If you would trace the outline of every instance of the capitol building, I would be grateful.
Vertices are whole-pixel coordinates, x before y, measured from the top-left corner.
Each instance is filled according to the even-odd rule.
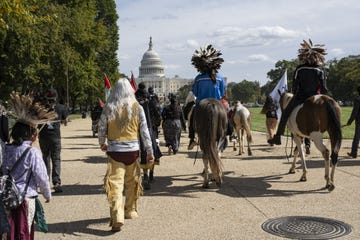
[[[194,79],[186,79],[175,76],[174,78],[169,78],[165,77],[164,68],[161,60],[159,55],[153,48],[152,38],[150,36],[149,46],[148,50],[144,53],[141,62],[139,69],[139,75],[136,81],[138,85],[142,81],[146,86],[146,88],[152,87],[154,88],[154,92],[158,95],[161,100],[164,100],[169,93],[177,93],[178,89],[186,85],[192,85]]]

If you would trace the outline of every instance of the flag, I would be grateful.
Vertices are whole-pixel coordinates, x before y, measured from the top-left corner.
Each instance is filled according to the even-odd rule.
[[[112,88],[111,87],[110,81],[109,80],[107,76],[105,75],[107,74],[105,74],[103,79],[105,84],[105,87],[108,89]]]
[[[137,89],[134,76],[132,72],[131,73],[131,78],[130,83],[134,91],[135,93]]]
[[[280,99],[280,95],[288,90],[287,81],[287,69],[286,69],[282,77],[275,87],[269,95],[274,101],[277,104],[278,108],[277,112],[278,118],[279,120],[281,116],[281,109],[279,103]],[[280,94],[279,93],[280,91]]]
[[[98,101],[99,99],[99,105],[102,107],[106,106],[105,105],[105,104],[99,97]]]

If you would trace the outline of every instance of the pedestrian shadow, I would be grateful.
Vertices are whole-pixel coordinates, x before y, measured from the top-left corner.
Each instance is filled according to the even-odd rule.
[[[72,185],[62,185],[62,188],[63,192],[57,193],[53,193],[53,196],[66,196],[85,195],[94,195],[98,194],[100,195],[105,193],[103,189],[103,185],[96,185],[78,184],[74,184]]]
[[[107,162],[107,156],[103,155],[104,156],[88,156],[84,159],[80,160],[86,163],[97,164],[106,164]]]
[[[108,230],[104,230],[98,229],[97,225],[104,225],[109,223],[109,218],[101,218],[99,219],[90,219],[75,221],[48,224],[49,233],[57,233],[62,234],[65,238],[65,234],[66,235],[76,236],[80,238],[84,237],[83,234],[85,234],[102,237],[113,235],[114,233]]]
[[[66,136],[61,138],[66,139],[72,139],[87,138],[92,138],[96,139],[91,135],[75,135],[73,136]]]

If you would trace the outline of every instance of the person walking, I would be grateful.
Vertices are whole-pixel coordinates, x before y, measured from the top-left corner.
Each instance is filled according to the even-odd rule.
[[[159,114],[158,118],[161,119],[161,116],[159,112],[157,112],[156,106],[150,100],[150,94],[147,92],[145,84],[142,82],[138,84],[138,88],[135,94],[137,100],[140,104],[143,107],[149,132],[152,144],[155,160],[154,162],[149,164],[146,159],[146,152],[141,142],[140,143],[140,155],[141,153],[140,161],[140,165],[143,172],[143,180],[142,184],[143,184],[145,190],[151,190],[151,183],[154,178],[154,171],[155,165],[160,165],[160,158],[162,157],[162,153],[156,140],[156,133],[153,128],[154,124],[153,125],[154,113]]]
[[[326,94],[328,90],[326,84],[326,76],[325,71],[323,67],[325,60],[324,55],[327,54],[324,48],[324,45],[313,45],[310,38],[308,42],[304,40],[301,47],[298,51],[298,57],[300,64],[296,69],[294,73],[293,84],[293,89],[294,95],[287,106],[282,113],[278,127],[277,131],[273,138],[267,140],[269,144],[281,145],[281,137],[284,133],[288,118],[295,107],[301,104],[309,97],[319,94]]]
[[[3,163],[1,167],[2,174],[8,174],[8,171],[11,171],[11,176],[15,179],[16,185],[20,192],[25,197],[19,206],[14,209],[8,209],[7,213],[10,230],[7,234],[7,240],[13,240],[20,239],[27,240],[34,239],[34,222],[35,212],[39,214],[36,204],[39,188],[47,203],[51,200],[51,192],[49,180],[45,164],[42,158],[41,152],[37,148],[32,147],[32,143],[37,140],[37,125],[41,122],[54,119],[55,115],[51,113],[42,114],[48,111],[38,104],[31,104],[33,99],[27,95],[19,95],[13,92],[9,101],[16,116],[16,121],[11,130],[11,135],[12,142],[6,145]]]
[[[168,152],[170,156],[171,153],[176,154],[179,149],[181,133],[182,129],[186,130],[186,126],[184,116],[182,109],[177,100],[174,94],[170,99],[170,104],[164,107],[162,114],[163,121],[162,125],[165,141],[165,146],[168,147]]]
[[[127,78],[120,78],[117,82],[109,97],[99,120],[98,135],[98,139],[101,150],[107,153],[108,158],[107,171],[104,180],[104,185],[110,209],[110,222],[111,230],[115,232],[120,231],[125,219],[133,219],[138,217],[137,202],[142,191],[141,184],[141,177],[139,161],[140,153],[140,139],[144,147],[147,164],[153,164],[154,158],[151,139],[146,120],[145,114],[143,109],[136,99],[132,88]],[[125,205],[123,202],[123,192],[125,186]]]
[[[352,142],[351,152],[349,152],[346,154],[350,157],[355,158],[357,157],[359,142],[360,134],[360,86],[357,87],[358,96],[355,97],[353,101],[353,108],[350,116],[348,120],[346,125],[349,126],[351,125],[354,120],[355,120],[355,131],[354,136]]]
[[[57,99],[57,92],[53,89],[51,89],[45,93],[45,97],[50,111],[54,111],[58,116],[55,121],[50,121],[40,127],[39,139],[39,143],[40,147],[47,170],[49,178],[52,180],[53,188],[55,193],[59,193],[63,191],[61,184],[61,132],[60,128],[62,124],[66,125],[68,117],[68,112],[65,106],[59,103],[56,103]]]
[[[271,96],[267,96],[264,106],[261,112],[261,114],[265,114],[266,118],[266,125],[267,135],[268,139],[272,139],[274,136],[276,132],[278,120],[277,112],[278,108],[277,104],[276,104]],[[272,143],[271,146],[273,145]]]
[[[222,53],[214,48],[212,45],[208,45],[203,48],[205,49],[196,50],[191,59],[192,63],[198,71],[199,73],[195,78],[192,90],[196,98],[194,111],[190,118],[189,131],[189,137],[190,141],[188,146],[188,150],[192,150],[196,144],[195,139],[194,122],[194,114],[200,101],[206,98],[214,98],[220,100],[225,96],[226,84],[224,79],[221,74],[217,72],[221,68],[221,64],[225,61],[220,57]]]

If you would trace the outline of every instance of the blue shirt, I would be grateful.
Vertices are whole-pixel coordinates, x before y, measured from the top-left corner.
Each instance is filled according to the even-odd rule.
[[[209,75],[210,74],[200,74],[196,76],[193,86],[193,92],[196,97],[196,103],[194,104],[198,105],[200,101],[206,98],[214,98],[220,100],[225,94],[225,88],[226,88],[224,79],[218,72],[216,75],[216,83],[213,83]]]

